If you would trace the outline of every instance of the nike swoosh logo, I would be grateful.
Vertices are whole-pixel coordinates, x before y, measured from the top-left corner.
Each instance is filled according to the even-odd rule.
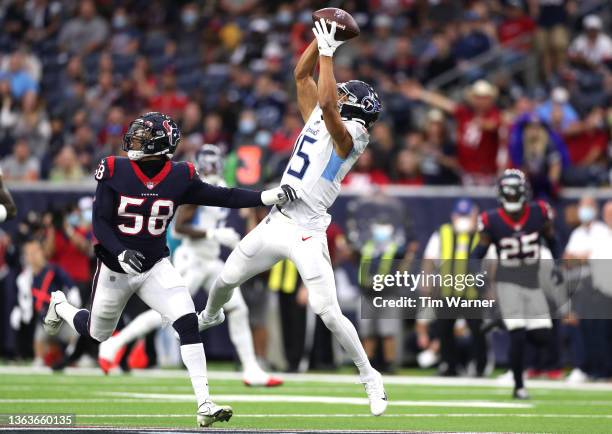
[[[306,237],[302,236],[302,241],[306,241],[311,238],[313,237],[311,236]]]

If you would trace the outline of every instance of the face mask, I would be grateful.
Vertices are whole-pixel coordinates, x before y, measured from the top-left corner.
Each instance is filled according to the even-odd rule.
[[[393,226],[389,224],[373,224],[372,227],[372,236],[374,241],[379,244],[385,243],[391,239],[393,232]]]
[[[80,222],[80,218],[79,214],[75,213],[71,213],[67,218],[67,221],[70,226],[74,227],[78,226]]]
[[[279,12],[276,16],[276,21],[281,25],[285,25],[289,24],[292,20],[292,16],[291,12],[290,12],[286,10]]]
[[[460,233],[470,232],[472,229],[472,219],[468,217],[457,217],[453,219],[453,227],[455,232]]]
[[[189,11],[187,12],[182,13],[181,17],[183,24],[187,26],[191,26],[197,22],[198,16],[196,13]]]
[[[581,223],[588,223],[594,220],[596,214],[595,209],[589,206],[581,206],[578,210],[578,216]]]
[[[263,131],[260,131],[255,135],[254,140],[257,145],[261,147],[267,147],[271,139],[271,135],[269,132],[265,131],[261,130]]]
[[[122,15],[118,15],[113,18],[112,23],[113,27],[118,28],[123,28],[125,27],[127,23],[127,19],[126,16]]]
[[[503,206],[506,211],[512,213],[517,212],[521,210],[523,206],[523,202],[511,202],[503,201]]]
[[[239,125],[239,129],[240,133],[245,134],[250,134],[254,131],[256,127],[256,123],[254,120],[250,119],[246,118],[248,119],[244,119],[240,120]]]

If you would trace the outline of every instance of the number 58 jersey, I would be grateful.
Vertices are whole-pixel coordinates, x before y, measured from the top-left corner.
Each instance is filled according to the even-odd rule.
[[[331,219],[327,211],[339,194],[341,182],[366,147],[369,141],[369,134],[364,125],[354,120],[343,120],[344,124],[353,141],[353,149],[345,159],[341,158],[335,151],[332,138],[325,125],[321,108],[317,105],[310,116],[295,143],[292,155],[282,177],[281,184],[288,184],[299,191],[300,199],[283,206],[283,212],[288,215],[299,224],[304,227],[317,230],[325,230],[329,224]]]
[[[125,249],[139,250],[145,257],[143,264],[143,271],[151,268],[157,262],[169,254],[166,242],[166,233],[168,225],[178,206],[188,200],[190,188],[195,182],[200,182],[192,163],[166,161],[160,171],[152,178],[147,177],[136,163],[124,157],[108,157],[101,162],[95,174],[98,184],[93,212],[93,227],[98,243],[95,247],[96,254],[101,261],[113,271],[123,272],[116,257]]]

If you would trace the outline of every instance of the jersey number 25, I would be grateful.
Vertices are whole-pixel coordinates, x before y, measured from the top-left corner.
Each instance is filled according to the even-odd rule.
[[[118,229],[123,233],[127,235],[137,235],[143,230],[145,217],[142,213],[132,212],[128,208],[142,207],[147,199],[124,196],[121,196],[117,213],[119,217],[130,219],[130,223],[123,223],[118,225]],[[174,203],[170,200],[162,199],[156,199],[151,205],[150,213],[147,219],[146,227],[149,233],[154,236],[160,236],[165,232],[167,224],[173,214]]]

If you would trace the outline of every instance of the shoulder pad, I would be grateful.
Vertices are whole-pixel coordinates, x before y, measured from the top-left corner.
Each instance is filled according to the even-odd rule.
[[[550,205],[545,201],[541,200],[537,200],[537,204],[542,213],[542,216],[547,220],[554,220],[555,215],[554,211]]]
[[[110,156],[101,160],[99,165],[94,174],[94,178],[99,182],[103,180],[109,179],[113,176],[115,168],[115,156]]]
[[[195,166],[192,162],[186,162],[188,168],[189,178],[190,180],[194,178],[194,176],[200,177],[196,167]]]

